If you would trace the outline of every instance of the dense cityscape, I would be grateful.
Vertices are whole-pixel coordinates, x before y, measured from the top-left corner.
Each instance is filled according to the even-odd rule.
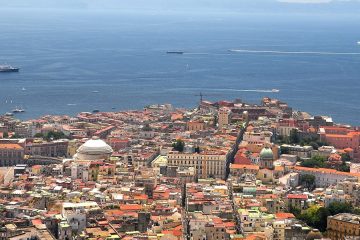
[[[38,119],[21,121],[12,116],[1,116],[0,121],[0,161],[1,169],[0,210],[1,218],[0,239],[171,239],[213,240],[228,239],[272,239],[276,240],[317,239],[360,239],[360,142],[360,128],[334,123],[329,116],[312,116],[308,113],[294,110],[285,102],[264,97],[259,105],[249,104],[241,100],[212,102],[201,100],[198,107],[191,109],[178,109],[169,104],[145,106],[143,110],[115,112],[83,112],[75,116],[45,116]]]

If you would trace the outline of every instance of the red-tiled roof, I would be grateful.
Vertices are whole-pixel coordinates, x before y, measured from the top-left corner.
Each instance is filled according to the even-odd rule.
[[[1,144],[0,145],[0,149],[8,149],[21,150],[24,148],[22,147],[18,144],[8,143],[3,143]]]
[[[230,169],[248,169],[255,170],[259,170],[259,166],[257,165],[251,165],[235,164],[231,164]]]
[[[291,213],[280,212],[275,214],[276,219],[284,219],[295,218],[295,216]]]
[[[304,194],[288,194],[287,197],[289,199],[308,199],[308,196]]]
[[[42,224],[42,220],[40,219],[33,219],[32,222],[33,225],[38,225]]]
[[[120,206],[120,210],[129,211],[138,211],[142,209],[142,206],[138,204],[121,204]]]
[[[236,154],[234,161],[234,164],[251,165],[252,164],[251,160],[244,156],[240,153],[241,154]]]

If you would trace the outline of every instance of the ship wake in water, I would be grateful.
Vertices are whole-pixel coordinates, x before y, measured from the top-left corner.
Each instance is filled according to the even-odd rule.
[[[265,50],[257,50],[237,49],[231,49],[228,51],[232,52],[241,53],[250,53],[269,54],[292,54],[315,55],[360,55],[360,52],[330,52],[310,51],[285,51]]]
[[[230,89],[212,88],[176,88],[174,89],[168,89],[170,90],[177,91],[181,90],[188,91],[200,91],[217,92],[247,92],[266,93],[277,93],[281,91],[278,89]]]

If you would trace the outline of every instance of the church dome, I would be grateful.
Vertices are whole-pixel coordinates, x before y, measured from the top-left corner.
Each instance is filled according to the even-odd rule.
[[[272,148],[266,147],[262,149],[260,153],[260,159],[268,160],[272,160],[274,159],[274,155],[272,150],[270,149]]]
[[[107,159],[112,154],[113,150],[107,143],[100,139],[96,137],[93,137],[93,138],[87,141],[82,145],[78,148],[75,158],[79,160],[94,160]]]
[[[96,137],[93,137],[93,138],[87,141],[81,146],[79,148],[77,151],[77,153],[92,155],[105,154],[111,154],[113,151],[111,147],[106,143],[102,140]]]

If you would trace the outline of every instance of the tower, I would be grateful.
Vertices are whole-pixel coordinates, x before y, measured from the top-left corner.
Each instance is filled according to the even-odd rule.
[[[227,108],[221,108],[220,110],[219,108],[218,115],[218,124],[219,128],[223,128],[225,126],[229,124],[229,122],[230,110]]]

